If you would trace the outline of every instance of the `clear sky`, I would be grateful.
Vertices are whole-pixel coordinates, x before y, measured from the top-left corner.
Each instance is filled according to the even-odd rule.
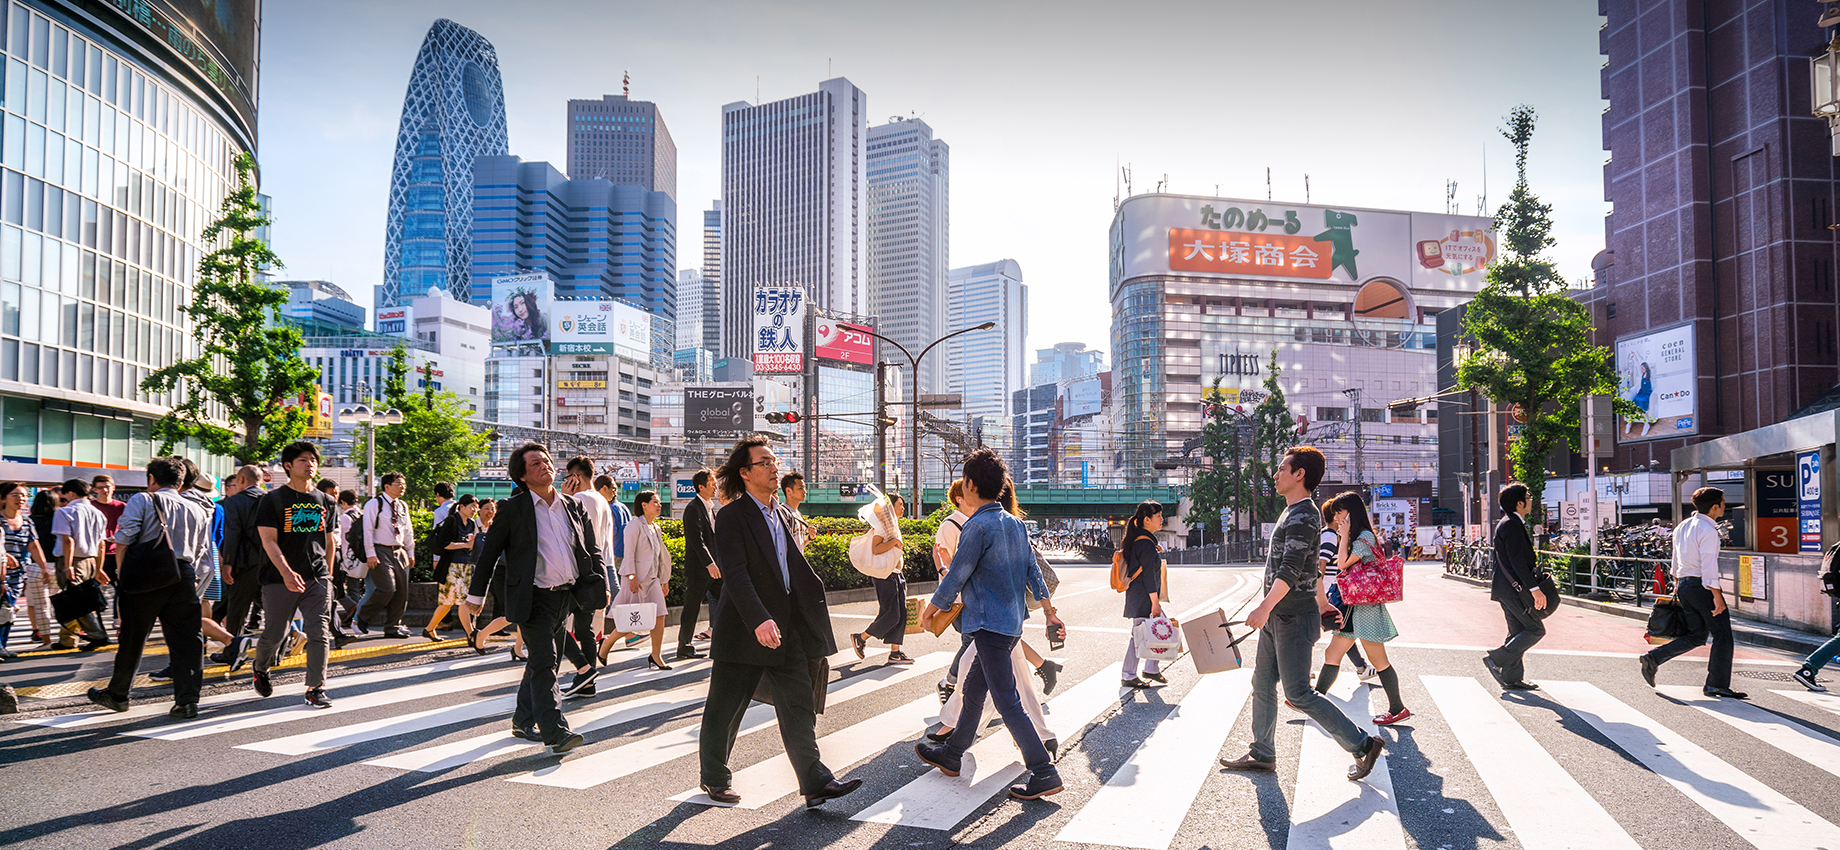
[[[388,179],[404,87],[425,31],[440,16],[477,30],[495,45],[504,81],[511,154],[565,168],[565,101],[619,92],[622,72],[631,71],[633,98],[656,101],[678,146],[679,267],[700,264],[700,214],[719,193],[721,104],[807,94],[829,76],[845,76],[865,92],[874,124],[896,115],[922,117],[951,148],[951,266],[1010,258],[1019,261],[1031,294],[1030,349],[1077,340],[1110,354],[1106,246],[1120,162],[1131,167],[1135,191],[1150,191],[1167,175],[1169,191],[1264,199],[1269,167],[1276,201],[1303,202],[1306,173],[1313,203],[1442,212],[1447,180],[1456,180],[1461,212],[1473,215],[1485,184],[1491,214],[1513,187],[1513,151],[1496,131],[1514,105],[1529,102],[1541,115],[1529,167],[1531,187],[1554,211],[1557,261],[1568,280],[1583,278],[1604,242],[1599,31],[1595,0],[1393,0],[1389,2],[967,2],[936,0],[930,3],[673,0],[645,2],[288,0],[265,3],[259,117],[263,190],[276,199],[274,241],[292,279],[331,279],[366,304],[381,275]]]

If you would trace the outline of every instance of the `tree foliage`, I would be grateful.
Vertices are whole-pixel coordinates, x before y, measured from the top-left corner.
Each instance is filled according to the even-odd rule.
[[[384,382],[383,406],[401,411],[403,422],[376,428],[376,459],[379,472],[397,471],[405,474],[407,489],[404,497],[413,505],[433,499],[433,488],[437,481],[460,481],[477,470],[490,445],[484,435],[476,432],[466,420],[466,404],[453,392],[435,390],[432,376],[423,376],[421,392],[411,394],[407,377],[410,372],[407,349],[399,344],[389,355]],[[355,454],[364,472],[368,453],[367,435],[360,433]]]
[[[1291,414],[1279,381],[1282,371],[1273,348],[1263,386],[1268,396],[1248,415],[1223,405],[1215,405],[1203,422],[1201,451],[1212,463],[1197,474],[1189,488],[1191,507],[1184,521],[1189,524],[1206,524],[1220,530],[1220,512],[1223,507],[1241,523],[1248,517],[1254,522],[1274,521],[1284,506],[1269,487],[1271,476],[1286,449],[1296,444],[1299,437],[1296,422]],[[1220,388],[1221,378],[1217,376],[1210,385],[1215,392]]]
[[[1498,210],[1494,223],[1501,250],[1485,274],[1483,287],[1465,311],[1464,332],[1476,343],[1476,351],[1461,363],[1456,377],[1460,385],[1477,387],[1497,405],[1524,409],[1528,421],[1507,455],[1513,478],[1529,486],[1536,512],[1541,510],[1548,454],[1562,440],[1575,449],[1579,446],[1580,398],[1588,393],[1612,394],[1616,380],[1610,350],[1592,343],[1590,310],[1571,296],[1566,283],[1544,252],[1553,246],[1551,208],[1530,191],[1526,176],[1528,153],[1537,118],[1532,106],[1522,105],[1513,110],[1502,133],[1516,148],[1517,181],[1508,201]],[[1619,400],[1619,413],[1629,404]]]
[[[233,457],[240,463],[259,463],[274,457],[284,445],[298,439],[309,423],[312,404],[302,400],[316,397],[317,373],[300,358],[301,334],[280,324],[280,308],[288,299],[287,290],[264,283],[257,276],[265,267],[283,267],[276,255],[255,233],[269,221],[262,213],[251,178],[255,160],[245,153],[236,159],[237,189],[223,201],[220,217],[203,230],[202,243],[221,246],[200,259],[193,300],[179,309],[190,319],[200,354],[152,372],[140,385],[145,393],[174,393],[180,402],[152,426],[164,453],[191,439],[212,454]]]

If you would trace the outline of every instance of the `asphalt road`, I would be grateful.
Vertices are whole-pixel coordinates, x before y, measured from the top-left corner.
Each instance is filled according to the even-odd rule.
[[[320,713],[300,706],[300,672],[278,674],[275,697],[256,700],[243,673],[207,698],[198,722],[166,719],[164,697],[148,697],[128,715],[36,712],[0,726],[0,777],[13,792],[0,812],[0,843],[19,846],[187,848],[402,847],[1000,847],[1547,848],[1840,848],[1840,699],[1803,701],[1785,654],[1741,648],[1734,687],[1752,692],[1751,704],[1696,702],[1704,649],[1663,667],[1658,694],[1638,679],[1639,622],[1565,608],[1527,667],[1542,691],[1502,696],[1479,662],[1479,651],[1500,639],[1500,613],[1482,590],[1438,579],[1436,568],[1414,566],[1394,615],[1402,634],[1390,649],[1414,718],[1384,731],[1388,756],[1366,784],[1341,777],[1349,758],[1298,712],[1279,709],[1277,773],[1244,775],[1220,770],[1214,759],[1241,754],[1250,735],[1250,670],[1199,676],[1186,658],[1172,665],[1169,686],[1131,693],[1114,687],[1127,626],[1102,567],[1063,567],[1058,603],[1074,630],[1058,658],[1066,668],[1047,704],[1066,792],[1038,802],[1007,801],[1000,793],[1015,750],[994,717],[980,743],[978,770],[950,781],[918,762],[911,747],[938,706],[933,685],[957,639],[918,636],[905,647],[920,663],[896,668],[846,652],[835,662],[830,709],[820,719],[821,748],[834,772],[866,781],[857,793],[810,812],[781,776],[787,763],[771,719],[744,729],[732,759],[745,807],[724,809],[672,798],[697,787],[695,741],[707,663],[648,673],[640,650],[617,652],[598,696],[564,704],[588,744],[561,758],[505,737],[518,669],[502,651],[490,656],[412,645],[341,659],[329,688],[336,707]],[[1256,570],[1171,566],[1172,613],[1234,608],[1256,589]],[[49,689],[93,673],[101,657],[59,656],[4,664],[6,681]],[[1383,707],[1385,698],[1344,669],[1336,694],[1361,718]],[[873,615],[873,602],[833,607],[840,646]],[[1045,649],[1037,617],[1026,637]]]

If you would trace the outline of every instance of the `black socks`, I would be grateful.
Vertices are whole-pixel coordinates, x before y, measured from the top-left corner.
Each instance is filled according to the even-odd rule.
[[[1339,673],[1340,665],[1334,665],[1324,664],[1320,670],[1315,689],[1318,693],[1326,693],[1331,688]]]
[[[1378,671],[1378,677],[1387,695],[1389,702],[1388,714],[1395,714],[1404,709],[1404,705],[1400,695],[1399,679],[1396,670],[1389,665],[1388,668]]]

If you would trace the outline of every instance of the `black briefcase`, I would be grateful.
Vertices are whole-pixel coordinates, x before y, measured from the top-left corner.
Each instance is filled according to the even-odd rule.
[[[1646,638],[1650,644],[1662,644],[1689,633],[1692,629],[1688,621],[1689,615],[1673,596],[1660,596],[1655,598],[1646,630]]]
[[[50,597],[55,618],[59,624],[70,623],[90,614],[104,612],[107,608],[107,602],[100,585],[94,578],[80,583],[74,584]]]
[[[823,714],[825,710],[830,670],[828,657],[809,660],[814,696],[815,713]],[[774,705],[771,690],[764,675],[758,684],[752,699],[765,705]]]

